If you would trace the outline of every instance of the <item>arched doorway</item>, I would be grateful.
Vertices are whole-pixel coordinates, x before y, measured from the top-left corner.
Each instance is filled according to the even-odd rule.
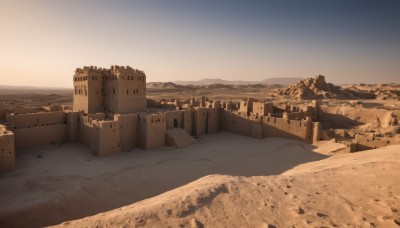
[[[178,120],[176,119],[174,119],[174,128],[178,128]]]

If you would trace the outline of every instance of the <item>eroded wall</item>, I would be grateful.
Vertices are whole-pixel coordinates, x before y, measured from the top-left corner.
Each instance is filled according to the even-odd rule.
[[[390,144],[390,141],[385,137],[381,137],[369,136],[355,134],[354,142],[356,143],[356,151],[360,151],[374,149],[382,147],[384,147]]]

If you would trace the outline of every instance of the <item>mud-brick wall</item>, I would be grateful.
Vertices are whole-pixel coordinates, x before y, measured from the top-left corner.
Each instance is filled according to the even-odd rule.
[[[197,136],[204,135],[207,133],[207,109],[205,108],[196,108],[194,109],[193,126],[193,135]]]
[[[384,147],[390,144],[390,142],[387,138],[383,137],[381,137],[365,136],[356,134],[355,136],[355,140],[354,140],[356,144],[356,151],[360,151],[373,149],[377,148]]]
[[[67,114],[67,142],[71,143],[79,141],[78,140],[78,125],[79,113],[77,112],[70,112],[68,113]]]
[[[117,121],[100,121],[96,123],[95,122],[94,127],[95,133],[91,150],[95,155],[102,156],[107,156],[115,154],[121,152],[119,124]]]
[[[183,128],[184,123],[183,122],[184,112],[179,110],[175,110],[173,111],[169,111],[165,112],[166,124],[166,129],[170,129],[175,128],[175,123],[177,124],[176,128]]]
[[[261,116],[265,116],[269,114],[267,113],[273,113],[273,104],[271,103],[257,102],[253,102],[253,106],[252,113]]]
[[[33,128],[38,127],[42,127],[52,125],[66,124],[67,120],[66,113],[64,112],[43,112],[41,113],[20,114],[10,115],[10,114],[6,116],[6,120],[8,123],[13,125],[14,129]]]
[[[244,113],[245,113],[249,114],[252,109],[252,106],[250,108],[250,103],[252,104],[252,102],[245,101],[241,101],[240,103],[239,112]]]
[[[139,142],[138,143],[139,147],[145,150],[152,150],[157,149],[165,145],[166,123],[164,114],[139,114],[139,134],[138,138]]]
[[[0,173],[10,171],[14,169],[15,167],[15,159],[14,140],[14,135],[12,132],[8,131],[2,132],[2,130],[0,127]]]
[[[65,143],[67,140],[67,124],[58,124],[60,125],[55,125],[39,127],[31,128],[18,129],[14,130],[15,142],[15,149],[18,150],[28,149],[47,145]]]
[[[93,138],[95,134],[95,130],[94,130],[93,126],[85,124],[82,119],[80,119],[78,125],[78,141],[82,144],[89,148],[90,148],[94,147],[91,145],[95,142],[93,142]]]
[[[120,138],[121,151],[125,152],[135,148],[137,147],[138,135],[138,123],[139,119],[138,114],[124,114],[122,115],[118,114],[117,116],[116,114],[114,120],[118,121]]]
[[[193,110],[184,110],[183,113],[184,113],[183,120],[183,129],[190,135],[194,134],[193,133],[193,121],[194,115]]]
[[[263,137],[279,137],[296,139],[309,141],[311,136],[311,121],[303,121],[289,120],[281,118],[271,117],[263,117]]]
[[[207,133],[215,133],[219,131],[219,125],[220,113],[220,109],[216,107],[214,108],[208,108],[207,111]]]
[[[257,138],[262,138],[262,132],[261,119],[255,119],[247,117],[247,115],[228,111],[229,110],[221,110],[221,116],[220,121],[221,121],[220,125],[222,130],[245,136]]]

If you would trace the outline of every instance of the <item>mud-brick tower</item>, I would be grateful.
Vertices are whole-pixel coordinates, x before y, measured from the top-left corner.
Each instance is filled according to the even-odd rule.
[[[104,90],[102,89],[103,85],[103,77],[107,70],[103,70],[102,68],[92,67],[84,67],[82,68],[77,68],[74,75],[73,80],[74,86],[73,109],[75,111],[82,111],[86,113],[93,113],[104,112],[105,107],[104,106]]]
[[[123,114],[128,113],[147,112],[146,87],[146,76],[143,71],[138,70],[130,67],[116,66],[111,66],[110,75],[106,79],[106,100],[105,104],[107,112],[114,113]]]
[[[105,69],[94,67],[85,67],[76,69],[74,77],[74,98],[73,111],[82,111],[90,114],[104,112],[118,114],[122,114],[143,112],[147,112],[146,87],[146,76],[144,72],[130,67],[118,66],[111,66],[111,69]]]

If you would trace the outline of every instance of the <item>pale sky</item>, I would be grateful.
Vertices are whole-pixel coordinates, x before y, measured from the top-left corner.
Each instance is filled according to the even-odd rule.
[[[228,0],[224,1],[146,0],[141,1],[115,0],[104,1],[76,0],[0,0],[0,85],[25,85],[55,87],[72,87],[72,78],[75,68],[90,65],[105,67],[112,65],[129,65],[144,71],[149,81],[198,80],[204,78],[218,78],[230,80],[260,80],[271,77],[309,77],[319,74],[325,75],[330,83],[361,83],[400,82],[400,1],[356,0],[286,0],[266,1],[256,0],[248,1]]]

